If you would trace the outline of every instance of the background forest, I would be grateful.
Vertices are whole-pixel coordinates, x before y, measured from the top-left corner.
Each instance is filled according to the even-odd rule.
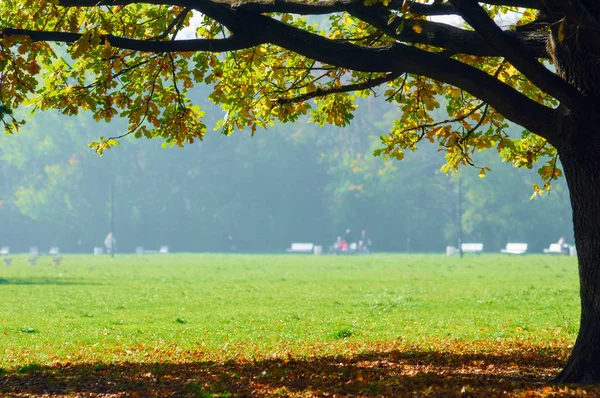
[[[463,241],[484,242],[486,251],[497,251],[509,241],[529,242],[530,251],[539,251],[562,236],[572,243],[572,223],[567,191],[563,181],[557,182],[549,195],[530,200],[532,185],[540,179],[535,171],[518,169],[502,163],[494,153],[481,153],[477,166],[488,166],[493,170],[482,180],[476,168],[466,167],[458,175],[448,176],[440,171],[445,159],[434,145],[423,144],[419,151],[407,154],[401,162],[372,157],[373,150],[379,147],[379,137],[390,129],[397,111],[380,98],[360,103],[351,126],[343,129],[304,122],[276,126],[251,137],[247,131],[224,136],[217,131],[207,135],[205,141],[184,148],[162,147],[162,142],[126,137],[118,148],[108,151],[101,157],[89,150],[87,143],[101,136],[115,136],[125,133],[126,124],[115,121],[108,124],[96,122],[87,115],[68,117],[50,113],[35,114],[17,136],[0,136],[0,245],[11,247],[11,251],[27,251],[29,246],[48,247],[56,245],[64,252],[92,252],[93,246],[100,246],[110,229],[110,192],[113,187],[115,210],[115,232],[118,252],[131,252],[139,245],[152,249],[167,244],[172,251],[229,251],[233,243],[237,250],[245,252],[281,252],[293,242],[305,241],[328,245],[348,227],[357,235],[362,228],[368,230],[375,251],[414,252],[442,252],[446,245],[456,245],[458,237],[458,185],[460,181],[463,230]],[[193,100],[207,111],[206,121],[209,126],[225,116],[207,101],[207,93],[198,92]]]

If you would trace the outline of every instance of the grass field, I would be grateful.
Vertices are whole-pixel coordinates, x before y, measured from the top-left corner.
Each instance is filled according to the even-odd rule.
[[[167,255],[100,257],[66,255],[58,268],[47,258],[42,258],[35,267],[26,266],[26,257],[15,256],[12,267],[0,268],[0,392],[11,395],[108,393],[115,396],[179,394],[193,396],[417,395],[476,394],[563,394],[562,387],[544,387],[543,382],[558,370],[576,336],[579,312],[576,260],[570,257],[481,255],[458,258],[435,255],[386,255],[352,256],[171,254]],[[592,393],[595,389],[570,389],[568,394]],[[521,370],[516,380],[514,366]]]

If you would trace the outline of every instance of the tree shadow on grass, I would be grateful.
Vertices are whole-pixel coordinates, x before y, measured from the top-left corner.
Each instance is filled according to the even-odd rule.
[[[256,361],[243,361],[172,363],[73,364],[44,367],[32,365],[13,371],[0,373],[0,394],[26,396],[46,395],[91,396],[175,396],[188,397],[229,396],[327,396],[391,396],[395,397],[414,396],[555,396],[600,395],[600,387],[585,387],[549,385],[552,376],[558,372],[563,360],[554,354],[521,353],[517,352],[513,355],[464,354],[418,351],[375,352],[348,356],[330,356],[301,359],[276,359]]]
[[[38,277],[16,278],[0,278],[0,286],[3,285],[99,285],[99,283],[86,281],[79,279],[74,278],[52,277]]]

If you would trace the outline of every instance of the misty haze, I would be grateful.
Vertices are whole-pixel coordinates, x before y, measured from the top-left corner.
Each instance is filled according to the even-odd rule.
[[[563,180],[555,183],[550,194],[530,200],[532,185],[540,179],[534,170],[517,169],[500,161],[493,152],[479,155],[477,165],[493,169],[483,180],[478,175],[479,168],[466,167],[453,177],[439,171],[445,160],[435,145],[424,142],[401,162],[372,157],[373,150],[382,146],[378,137],[388,131],[396,112],[380,98],[361,103],[350,128],[318,127],[305,121],[258,131],[254,138],[244,131],[223,137],[218,131],[209,132],[204,141],[182,148],[161,146],[160,140],[124,138],[120,146],[97,156],[86,144],[101,136],[113,136],[127,128],[123,123],[100,124],[85,116],[71,118],[50,113],[36,114],[17,136],[1,136],[1,218],[9,228],[0,229],[0,244],[16,252],[27,252],[31,246],[46,250],[56,245],[65,253],[92,253],[95,247],[104,247],[105,236],[111,231],[111,214],[117,252],[132,253],[138,247],[156,251],[163,245],[176,252],[243,252],[282,253],[294,242],[310,242],[327,248],[349,228],[357,237],[363,229],[369,233],[375,252],[444,252],[447,245],[458,245],[458,183],[462,184],[462,242],[483,242],[486,251],[499,251],[508,242],[528,242],[530,252],[538,252],[563,236],[572,244],[571,210]],[[210,106],[201,92],[194,99],[208,108],[208,126],[222,116],[222,111]],[[111,189],[115,212],[111,213]]]

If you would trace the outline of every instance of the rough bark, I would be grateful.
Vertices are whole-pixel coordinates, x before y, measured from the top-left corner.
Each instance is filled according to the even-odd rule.
[[[583,124],[567,117],[562,125],[563,135],[566,139],[565,144],[558,147],[560,158],[569,188],[573,213],[574,230],[579,266],[581,307],[580,330],[571,355],[565,367],[554,381],[561,383],[596,384],[600,383],[600,197],[600,137],[598,130],[598,117],[588,113]]]

